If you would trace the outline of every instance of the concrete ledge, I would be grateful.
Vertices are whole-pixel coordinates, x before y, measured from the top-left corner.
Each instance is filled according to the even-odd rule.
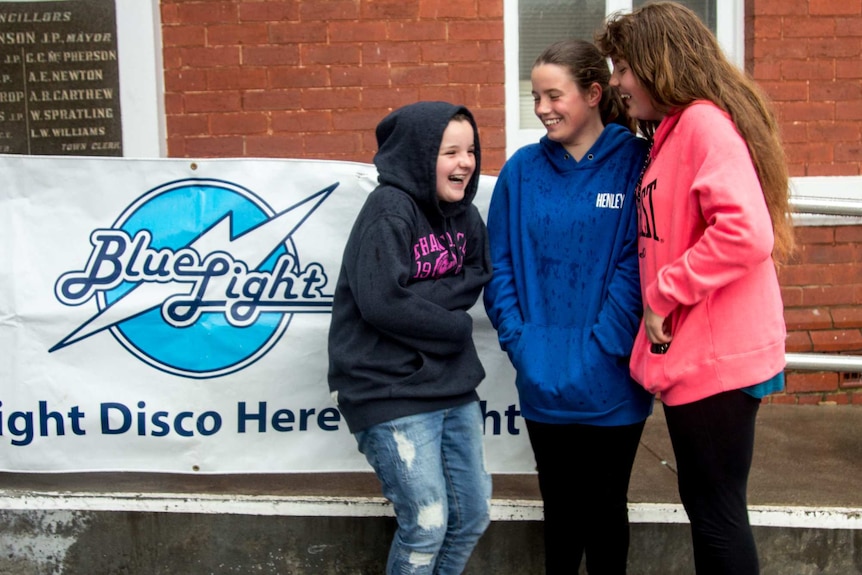
[[[291,516],[298,517],[391,517],[391,508],[381,496],[377,478],[370,472],[306,474],[251,474],[209,475],[117,472],[81,473],[0,473],[0,510],[59,510]],[[862,423],[862,406],[787,406],[765,405],[760,410],[753,466],[749,486],[750,515],[753,525],[862,530],[862,495],[854,485],[862,471],[862,441],[858,438]],[[661,405],[657,405],[645,428],[632,475],[629,496],[632,523],[678,524],[688,522],[677,494],[675,464]],[[542,514],[541,499],[535,474],[494,474],[493,521],[540,521]]]
[[[5,493],[0,490],[0,509],[28,511],[56,511],[174,513],[307,517],[393,517],[391,505],[382,497],[290,496],[258,495],[237,495],[166,493],[76,493],[72,492],[38,493]],[[749,508],[752,525],[770,527],[862,530],[862,508],[823,508],[757,505]],[[629,508],[631,522],[664,524],[689,523],[681,504],[632,503]],[[492,499],[492,521],[540,521],[542,517],[542,503],[537,500]]]
[[[66,575],[119,574],[129,575],[216,574],[295,575],[349,575],[381,573],[395,526],[392,517],[372,515],[386,513],[386,506],[378,501],[362,518],[348,505],[341,506],[348,516],[322,515],[309,516],[253,515],[215,511],[211,503],[182,512],[182,504],[174,496],[167,504],[173,512],[0,509],[0,573],[7,575],[29,575],[55,573]],[[814,574],[835,575],[862,573],[862,530],[771,527],[753,526],[760,557],[762,575]],[[543,575],[542,524],[533,520],[493,521],[472,556],[464,575]],[[694,572],[688,524],[635,522],[631,527],[628,574],[633,575],[690,575]],[[536,501],[529,501],[524,509],[537,511]],[[322,511],[315,502],[311,512]],[[22,499],[30,504],[38,500]]]
[[[382,572],[394,525],[390,506],[382,497],[373,473],[202,475],[140,473],[0,473],[0,574],[31,575],[35,573],[147,575],[229,573],[264,575],[351,575]],[[760,413],[749,492],[750,514],[759,551],[762,575],[862,573],[862,493],[856,488],[862,467],[862,406],[764,406]],[[689,575],[694,572],[688,522],[677,495],[675,464],[660,405],[645,428],[629,491],[631,530],[629,575]],[[532,475],[494,475],[493,521],[471,559],[465,575],[543,575],[541,506],[536,476]]]

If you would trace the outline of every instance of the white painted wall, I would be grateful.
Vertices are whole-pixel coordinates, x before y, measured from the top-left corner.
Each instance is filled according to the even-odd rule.
[[[124,158],[150,158],[167,157],[164,99],[161,31],[158,0],[114,0],[116,5],[121,107]]]

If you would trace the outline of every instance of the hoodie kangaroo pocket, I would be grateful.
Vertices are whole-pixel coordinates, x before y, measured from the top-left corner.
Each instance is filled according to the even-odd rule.
[[[660,392],[668,387],[668,379],[666,372],[668,357],[668,353],[654,353],[651,349],[651,345],[644,334],[640,332],[633,348],[630,365],[632,377],[650,393],[655,394]]]
[[[519,343],[513,353],[513,364],[517,372],[517,383],[522,402],[527,402],[538,407],[559,408],[572,382],[583,378],[582,346],[582,329],[567,327],[528,324],[524,326]]]

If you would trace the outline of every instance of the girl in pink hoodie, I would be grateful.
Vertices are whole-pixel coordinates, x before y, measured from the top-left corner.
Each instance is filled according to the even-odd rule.
[[[756,85],[724,57],[714,36],[691,10],[673,2],[658,2],[610,19],[596,40],[615,66],[610,85],[618,87],[628,110],[653,145],[638,187],[640,270],[644,315],[629,363],[633,378],[651,392],[660,394],[676,459],[680,495],[690,520],[697,573],[747,575],[759,573],[757,553],[747,514],[746,491],[753,450],[755,419],[762,396],[782,389],[786,330],[774,258],[789,255],[793,241],[787,170],[774,116]]]

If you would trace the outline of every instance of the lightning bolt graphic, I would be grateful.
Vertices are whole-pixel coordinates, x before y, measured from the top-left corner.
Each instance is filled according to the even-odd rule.
[[[236,260],[246,262],[252,270],[262,263],[288,239],[329,196],[339,184],[335,183],[277,214],[270,219],[236,237],[231,239],[232,213],[228,213],[185,247],[196,250],[205,259],[206,255],[216,252],[226,252],[232,254]],[[112,304],[98,313],[51,348],[50,353],[84,339],[129,319],[136,317],[160,305],[169,297],[180,294],[188,295],[193,287],[175,283],[139,283]]]

